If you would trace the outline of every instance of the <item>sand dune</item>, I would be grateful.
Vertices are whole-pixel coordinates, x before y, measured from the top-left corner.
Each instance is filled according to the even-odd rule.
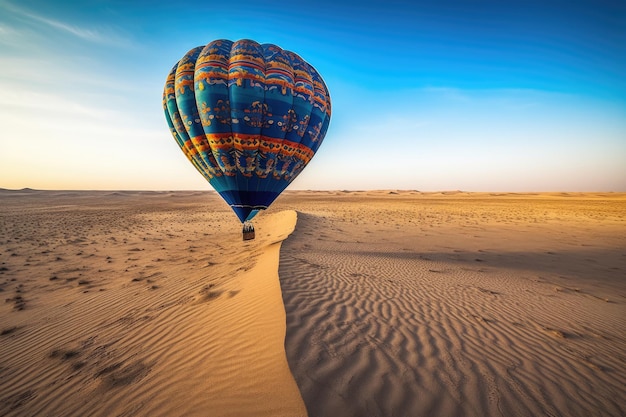
[[[259,222],[260,234],[254,242],[242,242],[238,224],[229,212],[210,209],[211,196],[177,193],[174,204],[169,196],[140,193],[47,193],[22,198],[2,195],[0,288],[6,300],[0,307],[0,416],[119,416],[240,416],[244,415],[287,416],[305,415],[303,403],[287,365],[284,350],[285,318],[277,275],[279,243],[292,231],[296,220],[295,211],[268,215]]]
[[[622,195],[610,200],[606,195],[577,195],[572,202],[555,195],[493,197],[473,194],[454,200],[431,194],[413,198],[404,193],[380,199],[380,193],[363,193],[339,203],[310,199],[307,209],[311,214],[300,213],[295,233],[283,244],[280,275],[288,323],[286,346],[291,369],[299,385],[310,416],[623,416],[626,410],[626,281],[626,203]]]
[[[426,193],[414,190],[287,192],[256,222],[257,240],[242,243],[238,221],[217,195],[211,192],[60,191],[0,190],[0,290],[6,302],[0,304],[0,416],[112,416],[301,416],[416,416],[620,416],[626,414],[626,195],[609,193],[468,193],[461,191]]]

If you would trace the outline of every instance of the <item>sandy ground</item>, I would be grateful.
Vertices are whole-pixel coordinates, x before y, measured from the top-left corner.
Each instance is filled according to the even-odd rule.
[[[626,416],[626,197],[622,194],[553,194],[531,195],[442,193],[369,193],[332,193],[282,200],[307,208],[300,213],[296,230],[283,245],[279,272],[287,315],[287,357],[311,416]]]
[[[300,416],[306,414],[298,389],[289,371],[284,351],[285,315],[277,274],[280,242],[294,229],[296,212],[269,214],[257,222],[260,229],[256,241],[241,242],[241,225],[219,197],[205,193],[111,193],[56,192],[4,193],[0,197],[0,289],[5,302],[0,305],[0,416]]]
[[[405,416],[621,416],[626,414],[626,194],[511,194],[388,192],[288,192],[256,220],[257,240],[242,243],[237,219],[214,192],[40,192],[0,190],[0,290],[5,302],[0,304],[0,416],[302,416]]]

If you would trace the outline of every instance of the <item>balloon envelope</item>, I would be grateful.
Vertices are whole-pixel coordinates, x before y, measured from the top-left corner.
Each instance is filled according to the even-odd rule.
[[[163,94],[163,107],[172,135],[187,158],[232,208],[242,222],[252,219],[260,210],[266,209],[306,166],[321,145],[329,125],[331,114],[330,96],[326,85],[316,70],[296,54],[271,44],[260,44],[251,40],[218,40],[192,49],[174,66],[168,75]]]

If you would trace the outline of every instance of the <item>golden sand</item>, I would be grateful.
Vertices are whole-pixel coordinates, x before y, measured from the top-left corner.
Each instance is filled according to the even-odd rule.
[[[0,304],[0,416],[301,416],[405,416],[622,416],[626,412],[626,194],[524,194],[381,192],[288,192],[256,220],[257,239],[243,243],[237,218],[214,192],[46,192],[0,190],[0,290],[6,302]]]
[[[268,215],[259,220],[256,241],[242,242],[239,223],[216,195],[201,193],[34,193],[2,195],[0,287],[7,302],[0,306],[1,353],[0,416],[298,416],[307,414],[288,367],[284,351],[285,317],[277,274],[280,242],[292,231],[296,221],[295,211]]]

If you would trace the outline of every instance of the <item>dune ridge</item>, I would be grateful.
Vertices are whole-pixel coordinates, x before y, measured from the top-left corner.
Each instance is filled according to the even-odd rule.
[[[0,414],[4,416],[56,415],[61,416],[207,416],[296,416],[307,415],[284,354],[285,316],[277,274],[280,245],[296,224],[296,214],[292,211],[270,214],[258,222],[259,237],[253,242],[242,242],[238,222],[226,211],[207,208],[207,194],[179,193],[175,196],[137,193],[35,193],[29,197],[3,200],[0,249],[0,288],[7,301],[0,306],[0,374]]]

